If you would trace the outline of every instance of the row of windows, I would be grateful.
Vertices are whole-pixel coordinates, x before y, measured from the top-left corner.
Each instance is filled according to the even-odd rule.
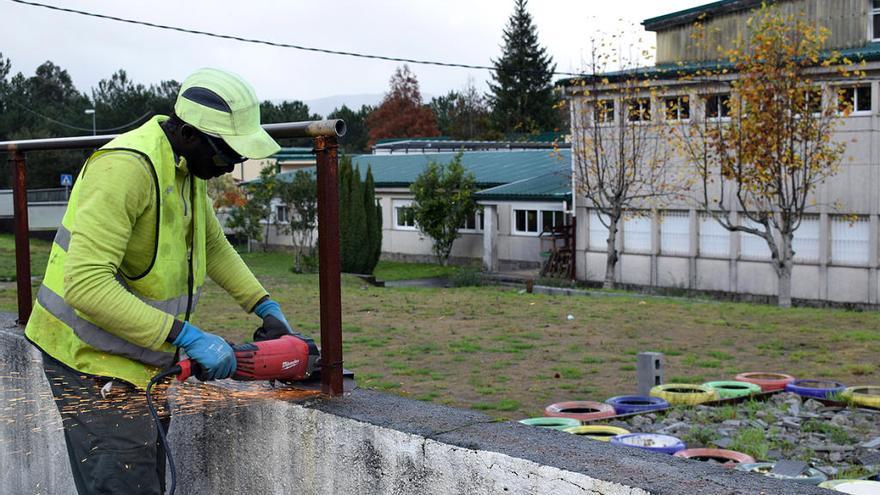
[[[840,111],[863,112],[871,112],[871,84],[838,87],[838,107]],[[690,97],[684,95],[663,98],[664,117],[668,121],[686,121],[690,119],[691,113]],[[731,98],[730,93],[722,93],[703,96],[706,117],[715,119],[729,117]],[[644,97],[630,100],[626,102],[627,120],[631,122],[647,122],[651,120],[651,98]],[[615,100],[609,99],[604,99],[594,102],[594,119],[600,123],[609,123],[615,121]],[[812,113],[821,113],[821,90],[817,89],[806,90],[804,97],[806,111]]]
[[[512,215],[513,219],[512,226],[514,235],[537,235],[543,232],[551,232],[564,225],[564,212],[560,210],[522,209],[514,209]],[[413,230],[417,228],[413,209],[410,201],[395,201],[394,208],[394,227],[399,230]],[[460,230],[479,232],[484,231],[484,218],[482,212],[478,211],[460,226]]]
[[[414,210],[411,205],[411,201],[396,203],[394,209],[394,225],[397,230],[414,230],[417,228]],[[483,213],[478,211],[473,215],[467,218],[459,227],[460,230],[467,231],[482,231],[484,228]]]
[[[869,261],[869,221],[863,217],[856,218],[832,216],[830,220],[831,263],[851,265],[866,265]],[[690,217],[687,211],[669,211],[662,214],[660,220],[660,253],[670,255],[688,255],[690,251]],[[699,252],[701,256],[727,258],[730,253],[730,233],[708,214],[701,214],[698,219],[698,234]],[[820,242],[820,224],[818,215],[806,215],[795,233],[793,243],[795,261],[807,263],[819,262]],[[623,251],[634,253],[646,253],[652,251],[652,219],[647,216],[625,216],[623,222]],[[740,257],[748,259],[769,260],[771,256],[765,240],[753,234],[740,233]],[[590,211],[588,240],[590,249],[603,250],[607,247],[608,229],[602,224],[596,211]],[[745,219],[742,225],[756,227]]]

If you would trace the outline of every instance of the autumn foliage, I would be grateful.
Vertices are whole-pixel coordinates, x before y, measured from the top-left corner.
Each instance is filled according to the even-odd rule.
[[[390,81],[390,89],[379,106],[368,116],[366,121],[369,132],[369,140],[368,147],[374,145],[377,140],[385,138],[431,137],[440,135],[435,116],[431,108],[423,104],[418,82],[414,75],[405,64],[396,70]]]

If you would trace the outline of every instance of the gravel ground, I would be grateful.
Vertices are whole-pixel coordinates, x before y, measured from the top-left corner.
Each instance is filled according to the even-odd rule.
[[[700,406],[673,409],[666,412],[644,414],[632,417],[625,421],[614,421],[607,423],[623,427],[633,432],[652,432],[672,435],[683,439],[689,448],[714,447],[739,451],[755,457],[758,461],[801,460],[822,471],[830,478],[858,478],[875,475],[880,471],[880,411],[860,408],[827,407],[820,402],[790,393],[779,393],[764,401],[747,401],[739,404],[716,407]]]

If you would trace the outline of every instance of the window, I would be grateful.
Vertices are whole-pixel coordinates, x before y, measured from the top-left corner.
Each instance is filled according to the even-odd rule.
[[[822,112],[822,93],[820,88],[810,88],[803,91],[803,99],[802,103],[803,107],[802,111],[798,112],[800,114],[816,115]]]
[[[528,234],[532,233],[537,234],[538,232],[538,210],[514,210],[515,218],[515,233]]]
[[[700,255],[710,257],[728,257],[730,250],[730,232],[725,228],[710,214],[703,213],[700,217],[700,229],[699,233],[700,243]]]
[[[549,232],[560,231],[561,227],[565,225],[564,216],[564,211],[553,211],[541,210],[542,220],[542,232]]]
[[[841,113],[848,112],[871,112],[871,85],[859,85],[857,86],[844,87],[838,89],[838,108]]]
[[[607,247],[607,241],[609,233],[609,229],[602,223],[603,219],[607,224],[609,220],[605,214],[601,220],[599,216],[601,214],[595,210],[590,210],[589,215],[589,247],[598,250],[605,250]]]
[[[414,212],[411,201],[394,201],[394,228],[400,230],[415,230],[416,226]]]
[[[651,216],[629,216],[625,215],[623,224],[624,238],[624,250],[628,252],[650,252],[652,247],[651,242]]]
[[[661,253],[673,255],[688,255],[690,252],[690,216],[688,212],[684,211],[669,211],[662,213],[660,227]]]
[[[715,119],[730,117],[730,93],[725,93],[723,94],[719,94],[709,95],[705,97],[705,106],[706,118]]]
[[[744,232],[740,232],[740,253],[743,258],[763,260],[771,258],[770,250],[765,239],[756,235]],[[741,225],[761,231],[764,229],[763,225],[757,223],[745,217]]]
[[[869,262],[869,223],[867,218],[863,217],[854,218],[846,217],[831,217],[831,259],[832,263],[855,265],[864,265]]]
[[[820,227],[818,215],[803,215],[800,226],[794,233],[793,245],[794,255],[794,261],[799,262],[815,263],[819,261],[819,233]]]
[[[275,205],[275,218],[276,222],[281,223],[289,223],[289,216],[288,209],[287,205]]]
[[[876,0],[872,0],[872,9],[870,13],[871,23],[872,32],[870,37],[875,41],[880,40],[880,1]]]
[[[468,217],[459,228],[464,231],[473,231],[475,232],[484,230],[483,214],[478,210],[475,214]]]
[[[605,100],[596,100],[594,108],[594,118],[597,123],[609,123],[614,122],[614,116],[615,104],[614,100],[607,99]]]
[[[685,95],[681,96],[671,97],[665,99],[666,116],[666,120],[671,121],[685,121],[689,119],[690,108],[689,103],[689,97]]]
[[[647,122],[651,120],[651,111],[650,98],[640,98],[629,101],[628,105],[628,120],[631,122]]]

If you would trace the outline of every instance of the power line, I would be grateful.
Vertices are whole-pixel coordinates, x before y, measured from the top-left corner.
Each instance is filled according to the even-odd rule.
[[[487,66],[434,61],[377,55],[327,49],[243,37],[197,30],[142,21],[101,14],[23,0],[9,0],[16,3],[86,16],[173,31],[256,44],[336,55],[416,64],[495,71],[495,67]],[[583,74],[566,72],[554,71],[553,75],[580,76]],[[528,69],[523,69],[510,72],[536,72]]]
[[[111,128],[99,129],[86,128],[72,125],[52,118],[35,111],[15,101],[10,101],[15,105],[32,114],[55,124],[75,130],[102,132],[111,132],[127,128],[139,123],[151,116],[153,112],[149,111],[132,121],[123,125]]]

